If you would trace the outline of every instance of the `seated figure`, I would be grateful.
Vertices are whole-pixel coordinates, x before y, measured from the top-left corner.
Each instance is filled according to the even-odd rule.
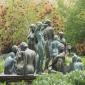
[[[74,63],[74,70],[84,70],[84,67],[80,57],[78,57],[77,60],[78,61]]]
[[[16,61],[17,59],[16,67],[17,69],[16,70],[17,74],[22,75],[30,74],[34,74],[36,72],[37,64],[37,57],[36,59],[37,56],[35,52],[35,51],[32,50],[28,48],[28,45],[24,42],[23,41],[20,45],[20,50],[17,54],[17,56]]]
[[[75,70],[74,69],[74,64],[77,60],[77,58],[78,56],[74,53],[72,57],[71,63],[70,63],[68,72]]]
[[[12,51],[9,56],[5,59],[4,70],[4,74],[10,74],[15,73],[15,61],[16,63],[15,56],[15,55]]]
[[[52,63],[52,69],[56,71],[59,71],[65,73],[64,68],[65,56],[64,45],[62,44],[60,45],[58,51],[59,49],[59,54],[58,52],[57,56],[54,57]]]

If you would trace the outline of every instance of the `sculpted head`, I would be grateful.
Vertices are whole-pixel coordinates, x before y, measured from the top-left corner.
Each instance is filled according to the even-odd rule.
[[[54,40],[59,40],[59,39],[58,35],[54,35]]]
[[[46,24],[49,26],[51,26],[51,21],[48,19],[43,23]]]
[[[19,46],[22,51],[23,51],[28,48],[28,46],[26,42],[21,42]]]
[[[12,51],[15,53],[17,53],[18,49],[18,46],[17,45],[13,45],[12,47]]]
[[[64,32],[61,31],[58,33],[61,38],[64,36]]]
[[[30,27],[32,32],[34,33],[35,29],[36,29],[36,25],[35,24],[31,24]]]
[[[38,29],[40,30],[42,26],[42,22],[37,22],[36,24]]]
[[[77,56],[75,54],[72,58],[72,61],[73,63],[77,61]]]
[[[80,57],[78,57],[77,60],[77,62],[81,62],[82,61]]]
[[[15,54],[16,53],[12,52],[8,55],[12,57],[10,58],[15,58]]]

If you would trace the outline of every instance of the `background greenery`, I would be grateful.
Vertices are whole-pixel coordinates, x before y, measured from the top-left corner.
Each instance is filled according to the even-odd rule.
[[[40,3],[36,2],[35,4],[35,0],[7,0],[7,3],[5,5],[1,5],[0,8],[0,21],[1,19],[0,24],[0,52],[5,53],[5,52],[9,52],[12,45],[14,44],[18,45],[19,43],[23,41],[27,41],[27,37],[29,33],[29,29],[30,31],[29,26],[30,24],[35,23],[39,21],[42,21],[46,19],[51,19],[52,23],[53,21],[53,26],[55,26],[55,29],[59,30],[59,28],[63,29],[63,19],[62,19],[57,11],[56,5],[53,4],[53,3],[43,0]],[[57,29],[56,27],[57,25]]]
[[[54,25],[55,30],[54,30],[56,34],[59,31],[63,30],[65,32],[65,36],[68,43],[71,43],[71,45],[76,47],[78,52],[82,54],[85,54],[85,37],[84,39],[85,33],[85,1],[83,0],[54,0],[50,2],[50,0],[7,0],[6,3],[7,4],[0,4],[0,53],[4,53],[9,52],[12,45],[15,44],[19,45],[18,44],[23,41],[27,41],[27,35],[29,34],[30,28],[29,30],[29,25],[32,23],[37,23],[35,22],[42,21],[48,19],[50,19],[52,22],[53,27]]]
[[[60,13],[64,18],[64,22],[65,34],[67,42],[71,43],[72,46],[76,47],[78,52],[81,54],[85,54],[85,1],[83,0],[58,0],[59,9]],[[64,1],[68,1],[66,2],[64,4]]]

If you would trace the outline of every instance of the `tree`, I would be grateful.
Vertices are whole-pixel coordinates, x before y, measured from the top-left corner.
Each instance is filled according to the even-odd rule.
[[[65,34],[67,41],[73,45],[73,46],[77,44],[77,43],[81,43],[85,40],[84,35],[85,37],[85,1],[83,0],[58,0],[58,10],[60,11],[60,15],[63,16],[64,22]]]
[[[55,28],[55,30],[57,30],[61,28],[63,28],[63,20],[62,20],[56,7],[56,4],[52,3],[47,0],[40,0],[42,1],[38,3],[36,2],[35,4],[35,0],[7,0],[7,2],[4,7],[4,5],[3,4],[3,9],[1,5],[0,12],[0,52],[6,52],[6,51],[8,52],[12,45],[15,44],[17,45],[23,41],[27,41],[28,30],[29,31],[30,31],[29,26],[30,24],[35,23],[36,25],[36,22],[41,21],[48,19],[52,20],[53,24],[53,25]]]

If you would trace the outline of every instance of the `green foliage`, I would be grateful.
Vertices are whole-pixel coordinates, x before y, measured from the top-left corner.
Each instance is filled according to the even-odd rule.
[[[4,72],[4,60],[2,59],[0,59],[0,73]]]
[[[63,16],[64,22],[65,34],[67,41],[68,42],[72,44],[73,46],[77,44],[75,43],[81,43],[85,40],[84,35],[85,37],[85,0],[58,0],[58,9],[60,13],[61,16]]]
[[[35,79],[32,85],[73,85],[67,82],[66,81],[63,74],[58,72],[55,74],[48,74],[39,76],[36,80]]]
[[[65,26],[66,26],[66,37],[67,37],[68,41],[71,41],[72,44],[75,45],[76,43],[82,43],[84,41],[85,38],[84,37],[85,36],[85,28],[84,28],[85,27],[85,9],[84,8],[85,8],[84,6],[85,6],[84,4],[85,4],[85,1],[84,0],[77,0],[77,2],[75,4],[74,7],[70,10],[70,12],[69,12],[69,16],[67,17],[67,21]],[[84,8],[83,7],[84,7]]]
[[[39,76],[36,80],[33,80],[35,81],[31,84],[34,85],[82,85],[83,82],[83,85],[85,84],[84,80],[85,82],[85,71],[74,71],[70,73],[65,74],[67,75],[63,75],[63,74],[58,72],[55,74],[48,74]]]
[[[0,28],[0,52],[4,52],[7,51],[7,53],[13,44],[19,45],[18,44],[23,41],[27,41],[27,37],[29,33],[30,30],[29,27],[30,24],[35,23],[39,21],[44,21],[42,20],[48,19],[52,20],[53,25],[57,31],[58,30],[61,28],[63,28],[63,21],[59,14],[58,10],[57,9],[56,4],[53,4],[44,0],[40,0],[42,1],[39,3],[36,2],[35,4],[35,0],[7,0],[7,4],[0,8],[0,21],[1,19]],[[55,2],[57,2],[56,0]]]
[[[84,80],[85,81],[85,71],[74,71],[65,75],[65,78],[68,78],[66,79],[74,85],[77,83],[81,83],[77,85],[83,85],[81,84]],[[85,82],[83,83],[85,84]]]
[[[84,66],[84,70],[85,68],[85,57],[84,59],[85,55],[82,59],[82,62]]]

